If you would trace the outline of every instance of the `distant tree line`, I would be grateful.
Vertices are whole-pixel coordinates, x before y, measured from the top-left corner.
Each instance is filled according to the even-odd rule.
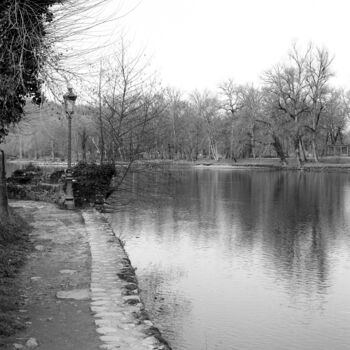
[[[217,160],[222,159],[236,160],[247,157],[279,157],[284,164],[290,156],[296,157],[300,166],[309,159],[316,161],[327,152],[327,145],[343,144],[349,116],[349,92],[333,87],[330,83],[333,75],[331,68],[332,59],[327,50],[309,45],[304,52],[299,52],[294,45],[290,51],[288,61],[273,67],[263,75],[261,86],[235,84],[232,79],[225,80],[216,91],[195,91],[186,97],[181,91],[171,88],[163,88],[149,75],[140,55],[132,57],[126,44],[122,42],[111,60],[101,62],[95,87],[90,91],[90,101],[77,107],[73,124],[73,156],[76,160],[110,162],[150,159],[196,160],[205,158]],[[7,151],[13,156],[21,158],[43,158],[64,160],[66,156],[66,122],[61,105],[49,101],[37,107],[28,106],[27,121],[14,131],[7,140]]]

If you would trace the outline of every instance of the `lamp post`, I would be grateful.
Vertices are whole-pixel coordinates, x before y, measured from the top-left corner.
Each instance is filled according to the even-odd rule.
[[[68,92],[63,95],[64,101],[65,112],[67,116],[68,120],[68,165],[66,173],[66,190],[65,205],[67,209],[74,209],[75,206],[73,192],[72,183],[73,177],[72,179],[71,164],[71,138],[72,118],[74,111],[75,102],[77,98],[77,96],[73,91],[72,85],[68,85]]]

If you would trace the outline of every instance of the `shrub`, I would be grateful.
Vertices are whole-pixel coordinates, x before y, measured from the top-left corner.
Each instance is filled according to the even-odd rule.
[[[31,182],[35,179],[40,179],[42,175],[42,170],[40,167],[36,166],[31,163],[27,164],[23,169],[16,169],[8,180],[13,183],[22,184],[27,184]]]
[[[73,189],[76,206],[82,206],[86,205],[90,203],[95,203],[97,199],[101,196],[105,197],[109,190],[112,179],[117,173],[115,166],[112,164],[104,164],[100,165],[94,164],[88,164],[83,162],[79,162],[76,166],[72,168],[72,172],[74,180],[73,185]]]
[[[42,168],[31,163],[30,163],[26,165],[23,170],[26,172],[31,172],[39,174],[43,173],[42,172]]]

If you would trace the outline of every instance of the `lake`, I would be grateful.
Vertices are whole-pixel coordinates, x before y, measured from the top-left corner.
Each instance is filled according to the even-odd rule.
[[[316,173],[291,171],[191,169],[133,174],[127,179],[125,191],[117,194],[116,211],[112,216],[113,226],[118,236],[126,242],[126,249],[136,270],[144,301],[152,319],[175,350],[235,349],[240,350],[321,350],[348,350],[350,346],[350,173]]]

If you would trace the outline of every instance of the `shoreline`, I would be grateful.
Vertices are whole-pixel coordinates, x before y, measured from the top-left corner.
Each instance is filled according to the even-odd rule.
[[[294,165],[289,165],[283,166],[285,165],[267,164],[227,164],[214,163],[210,164],[195,164],[194,167],[200,169],[219,169],[238,170],[263,169],[268,170],[268,169],[272,170],[297,171],[323,171],[325,170],[350,171],[350,164],[342,164],[320,163],[317,164],[313,163],[306,163],[303,167],[299,167]]]
[[[318,163],[311,161],[304,163],[303,167],[299,167],[294,158],[288,158],[288,165],[281,165],[279,158],[252,158],[240,159],[236,162],[225,160],[213,161],[215,160],[199,160],[195,161],[181,160],[158,159],[146,160],[136,160],[133,165],[134,168],[145,166],[143,165],[154,166],[164,166],[168,165],[179,166],[186,166],[201,169],[231,169],[229,170],[260,169],[287,170],[309,171],[336,170],[350,170],[350,157],[322,157]],[[56,162],[37,160],[7,160],[7,163],[23,165],[31,163],[34,165],[44,167],[56,167],[65,168],[68,164],[65,162]],[[127,162],[120,161],[115,163],[118,166],[126,166]],[[73,166],[78,163],[74,162]]]
[[[82,214],[88,233],[92,260],[91,277],[91,310],[96,318],[97,332],[103,335],[99,338],[110,346],[118,346],[120,334],[120,329],[126,329],[129,337],[132,328],[137,328],[137,332],[144,334],[144,339],[139,339],[138,349],[146,348],[157,350],[172,350],[167,341],[163,338],[159,330],[150,319],[149,315],[141,298],[139,286],[136,274],[122,241],[118,238],[111,225],[107,217],[103,214],[95,210],[83,210]],[[121,310],[123,311],[123,319],[117,322],[117,318]],[[117,289],[121,292],[119,296],[114,293]],[[132,315],[131,319],[125,318],[126,314]],[[111,321],[111,315],[115,312],[115,318]],[[131,322],[133,323],[133,327],[129,330]]]
[[[21,298],[18,302],[17,317],[27,325],[25,329],[1,340],[0,344],[6,349],[21,348],[26,349],[31,344],[53,350],[89,350],[123,348],[142,350],[172,350],[150,318],[141,299],[136,273],[124,248],[123,242],[119,239],[105,216],[93,209],[68,211],[60,209],[54,204],[46,202],[11,200],[10,204],[18,214],[30,223],[33,229],[29,232],[30,244],[34,247],[33,252],[29,253],[25,264],[15,277],[20,287]]]

